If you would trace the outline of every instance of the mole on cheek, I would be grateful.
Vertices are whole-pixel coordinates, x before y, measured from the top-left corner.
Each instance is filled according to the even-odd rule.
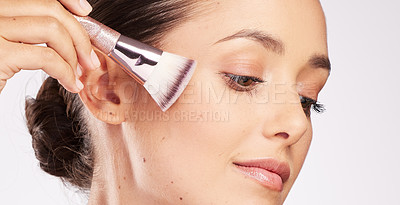
[[[145,157],[144,159],[143,157],[143,163],[147,162],[146,161]]]

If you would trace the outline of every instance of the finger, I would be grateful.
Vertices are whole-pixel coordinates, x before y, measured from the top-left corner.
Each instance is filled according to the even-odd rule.
[[[94,52],[87,33],[79,23],[72,15],[71,13],[64,9],[64,8],[58,1],[52,0],[17,0],[19,1],[11,0],[0,0],[0,15],[9,17],[18,16],[40,16],[47,15],[55,18],[62,23],[70,35],[72,39],[75,49],[77,53],[79,63],[85,68],[97,69],[100,65],[100,62],[96,55],[93,55]]]
[[[90,4],[85,0],[59,0],[59,2],[71,12],[77,15],[82,16],[87,16],[92,10],[92,8]]]
[[[22,69],[27,70],[36,70],[41,69],[52,77],[58,79],[61,84],[70,92],[78,92],[82,89],[82,84],[75,76],[73,69],[58,53],[51,48],[47,47],[43,47],[26,44],[14,43],[3,40],[5,39],[0,39],[0,47],[5,49],[0,49],[0,80],[7,80]]]
[[[59,54],[72,68],[76,68],[78,63],[76,54],[74,46],[71,38],[69,34],[58,20],[52,17],[6,17],[4,18],[0,18],[0,35],[8,41],[28,43],[34,44],[45,43]]]

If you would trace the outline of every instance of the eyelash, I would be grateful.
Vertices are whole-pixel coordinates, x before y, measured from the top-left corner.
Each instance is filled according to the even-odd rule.
[[[265,81],[259,78],[250,76],[244,76],[236,75],[228,73],[219,73],[226,77],[228,86],[235,90],[235,91],[242,92],[247,92],[251,95],[250,91],[254,90],[255,86],[260,83],[264,83]],[[238,83],[241,81],[245,83],[249,81],[251,81],[249,85],[245,86]]]
[[[317,113],[322,113],[326,110],[325,105],[322,104],[318,102],[317,101],[307,97],[301,96],[300,97],[300,101],[302,105],[304,111],[307,117],[309,117],[311,115],[310,111],[311,109],[315,111]]]
[[[235,90],[235,91],[242,92],[246,92],[250,94],[253,89],[254,91],[255,86],[260,83],[264,83],[265,81],[259,78],[250,76],[244,76],[236,75],[228,73],[219,73],[226,77],[228,86]],[[324,105],[320,103],[313,99],[303,96],[299,96],[304,112],[308,118],[311,114],[311,109],[315,111],[317,113],[323,113],[326,109]],[[245,81],[245,82],[249,81],[249,80],[253,81],[248,86],[244,86],[239,84],[239,81]]]

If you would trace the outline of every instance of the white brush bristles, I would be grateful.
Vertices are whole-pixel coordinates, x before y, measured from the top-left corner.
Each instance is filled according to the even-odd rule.
[[[164,112],[171,107],[182,93],[186,87],[190,80],[194,72],[196,64],[195,61],[185,58],[181,56],[165,52],[163,52],[160,60],[157,64],[154,70],[150,75],[146,82],[143,85],[150,94],[155,101]]]

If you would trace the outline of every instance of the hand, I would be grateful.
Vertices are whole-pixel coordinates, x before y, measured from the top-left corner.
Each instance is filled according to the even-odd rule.
[[[64,8],[63,5],[76,14],[81,16],[86,15],[91,11],[90,5],[84,0],[0,0],[0,93],[5,85],[7,80],[22,69],[30,70],[43,69],[46,73],[55,78],[70,92],[79,92],[83,87],[82,82],[78,79],[82,74],[82,67],[88,69],[95,69],[100,66],[100,62],[93,50],[88,36],[86,32],[69,11]],[[48,47],[32,45],[46,43]]]

